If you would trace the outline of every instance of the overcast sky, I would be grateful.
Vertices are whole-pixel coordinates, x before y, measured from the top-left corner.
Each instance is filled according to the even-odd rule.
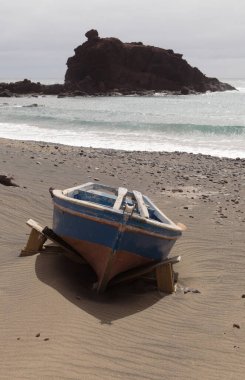
[[[117,37],[124,42],[137,41],[164,48],[170,48],[179,53],[183,53],[185,58],[192,66],[196,66],[207,75],[222,78],[245,78],[245,0],[105,0],[0,0],[0,79],[21,79],[25,78],[36,79],[54,78],[63,80],[66,69],[66,62],[68,57],[73,55],[73,49],[86,40],[84,35],[88,30],[93,28],[98,30],[100,37]]]

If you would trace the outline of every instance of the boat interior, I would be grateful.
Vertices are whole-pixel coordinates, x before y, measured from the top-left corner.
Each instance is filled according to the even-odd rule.
[[[165,224],[173,225],[173,222],[155,206],[153,202],[146,196],[137,191],[129,191],[123,187],[116,188],[101,184],[94,183],[90,182],[79,186],[64,190],[63,194],[68,197],[79,200],[97,204],[115,210],[125,210],[146,219],[150,219]]]

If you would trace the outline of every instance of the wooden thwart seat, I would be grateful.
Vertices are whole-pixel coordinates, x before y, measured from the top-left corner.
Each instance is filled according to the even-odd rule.
[[[127,194],[128,190],[126,188],[120,187],[118,189],[118,195],[113,207],[113,209],[118,210],[119,210],[122,204],[123,200]]]
[[[138,209],[141,217],[148,219],[149,217],[149,213],[147,208],[144,202],[142,194],[138,191],[134,190],[133,193],[134,196],[137,202]]]

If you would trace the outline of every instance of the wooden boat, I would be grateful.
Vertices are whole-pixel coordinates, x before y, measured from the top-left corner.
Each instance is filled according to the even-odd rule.
[[[86,183],[86,184],[63,190],[51,190],[54,205],[53,220],[53,231],[77,251],[94,269],[98,277],[98,288],[105,288],[108,282],[115,276],[120,273],[139,266],[166,259],[175,241],[182,235],[182,228],[174,223],[156,207],[152,201],[146,196],[137,191],[130,192],[126,188],[120,187],[118,189],[97,183]]]

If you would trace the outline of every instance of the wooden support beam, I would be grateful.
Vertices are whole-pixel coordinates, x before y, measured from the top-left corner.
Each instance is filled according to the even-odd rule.
[[[164,264],[156,268],[156,275],[158,290],[167,293],[173,293],[175,289],[174,288],[174,278],[172,264],[170,263],[166,264]]]
[[[137,268],[132,269],[118,275],[110,281],[109,285],[114,285],[120,283],[132,280],[143,276],[149,273],[154,272],[157,283],[157,286],[160,291],[167,293],[172,293],[175,291],[173,265],[181,261],[181,256],[174,256],[176,257],[169,258],[163,261],[155,263],[151,263]]]
[[[46,242],[47,238],[42,232],[42,227],[37,223],[31,219],[29,219],[26,224],[32,228],[27,243],[25,247],[21,252],[20,256],[28,256],[36,254],[36,253],[41,251],[44,243]]]
[[[61,253],[62,254],[64,253],[64,249],[59,245],[54,243],[47,243],[49,244],[44,244],[43,249],[43,253],[53,254],[57,254]]]
[[[87,263],[76,250],[72,247],[59,236],[51,229],[47,226],[43,228],[43,233],[48,239],[62,247],[62,249],[61,253],[62,253],[66,256],[72,260],[81,264],[83,264]]]
[[[41,251],[48,252],[43,246],[46,241],[50,240],[56,244],[56,248],[55,249],[57,253],[61,253],[74,261],[83,264],[87,262],[83,259],[77,251],[56,234],[51,229],[47,227],[43,227],[35,221],[30,219],[25,223],[32,229],[30,234],[25,248],[21,251],[20,256],[28,256],[36,254]]]
[[[41,233],[42,233],[43,227],[38,223],[32,219],[29,219],[26,223],[28,226],[32,228]]]

